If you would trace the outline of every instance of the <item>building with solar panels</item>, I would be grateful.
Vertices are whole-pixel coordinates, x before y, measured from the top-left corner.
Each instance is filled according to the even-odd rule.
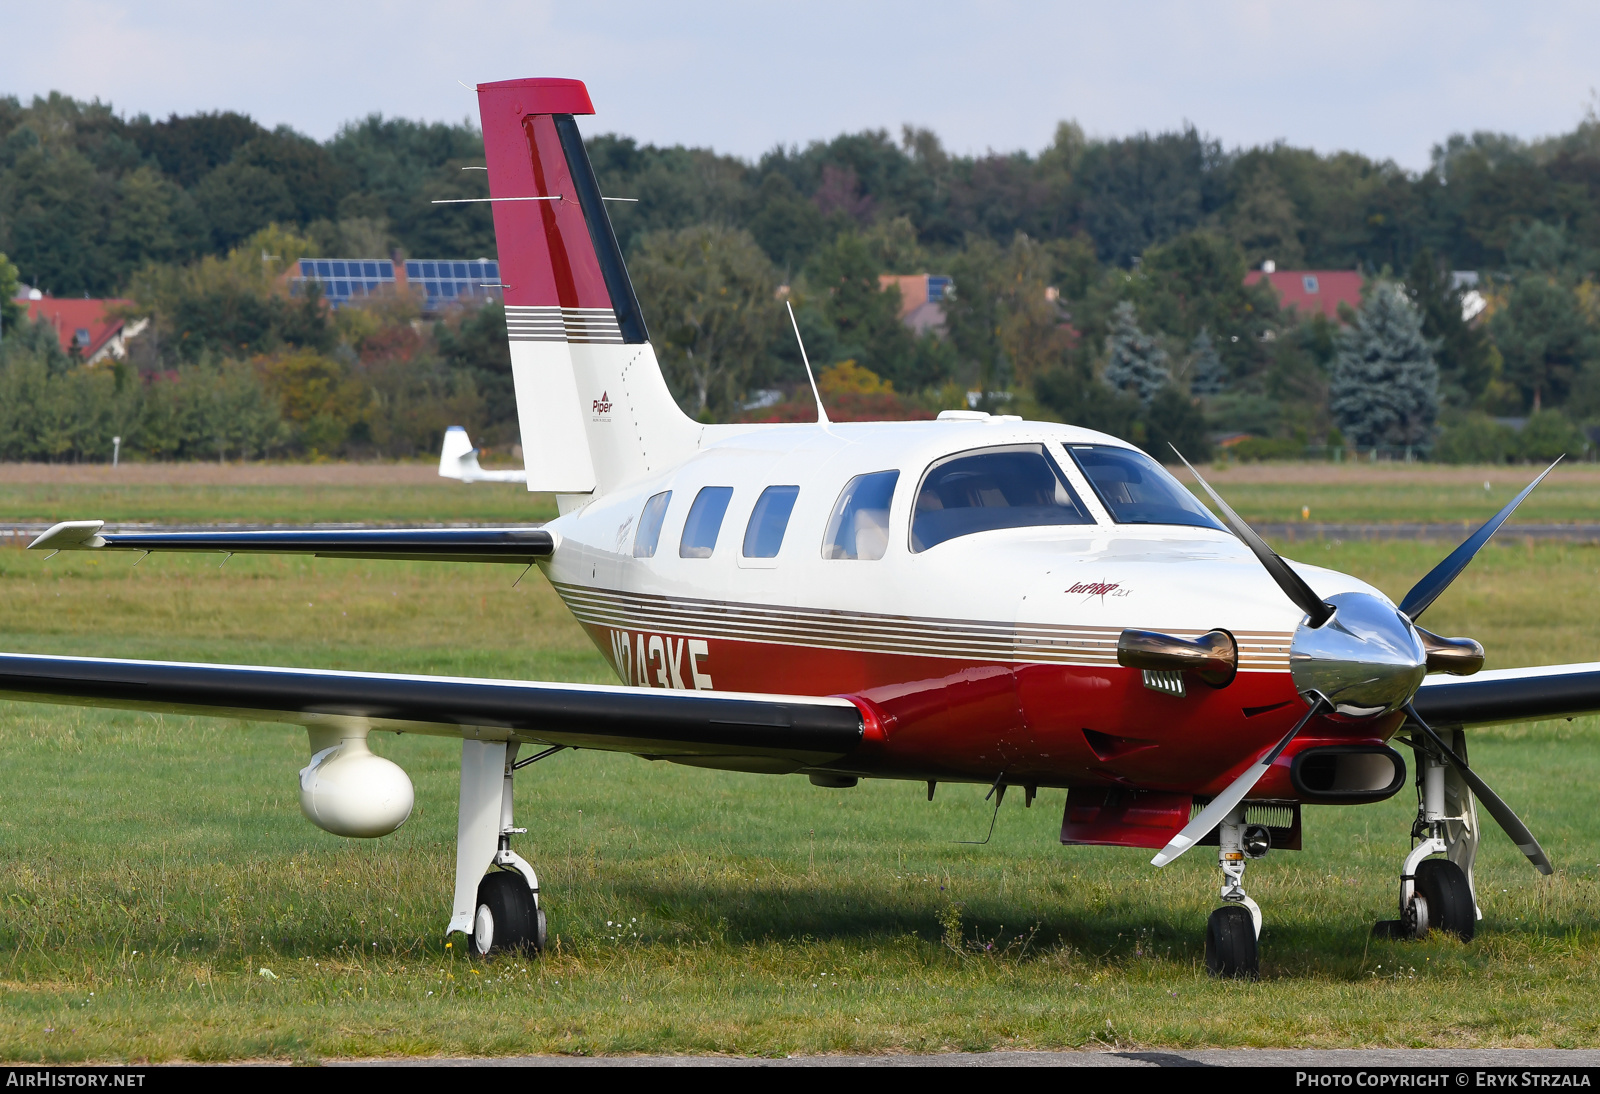
[[[308,281],[319,281],[324,297],[334,308],[384,293],[409,292],[420,298],[425,312],[439,312],[458,305],[473,306],[501,298],[498,262],[482,258],[473,260],[411,259],[400,262],[389,259],[353,259],[303,258],[289,274],[290,293],[299,295]]]

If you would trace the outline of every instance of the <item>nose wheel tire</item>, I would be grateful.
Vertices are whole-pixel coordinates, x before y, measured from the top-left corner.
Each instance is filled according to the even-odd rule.
[[[522,875],[513,871],[496,871],[485,875],[478,888],[477,908],[469,941],[470,951],[479,956],[512,952],[536,955],[544,949],[546,938],[546,916]]]
[[[1211,975],[1226,979],[1256,979],[1259,975],[1259,947],[1251,913],[1244,907],[1234,903],[1215,910],[1208,919],[1205,946],[1205,959],[1207,968]]]

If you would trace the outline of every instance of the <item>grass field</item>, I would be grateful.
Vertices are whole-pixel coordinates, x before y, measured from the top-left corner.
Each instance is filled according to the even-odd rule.
[[[463,484],[440,478],[432,465],[127,465],[123,467],[0,465],[0,522],[36,522],[75,519],[169,523],[243,522],[266,523],[361,522],[366,523],[471,522],[515,522],[550,519],[556,515],[550,495],[528,493],[521,485],[496,483]]]
[[[1159,872],[1141,851],[1060,847],[1061,792],[1043,792],[1030,810],[1013,795],[986,847],[952,842],[980,838],[989,818],[980,787],[944,786],[930,805],[921,784],[867,783],[848,791],[818,790],[803,779],[715,773],[602,754],[565,752],[518,779],[520,848],[540,870],[551,913],[552,951],[541,961],[470,962],[441,937],[453,871],[457,745],[441,739],[375,737],[375,749],[406,766],[418,788],[418,811],[397,835],[373,842],[338,840],[299,817],[295,776],[308,755],[303,731],[281,727],[0,703],[0,1058],[11,1060],[291,1058],[387,1054],[714,1052],[766,1054],[1111,1045],[1594,1045],[1600,1038],[1600,721],[1588,719],[1475,733],[1473,762],[1540,834],[1558,870],[1541,880],[1497,831],[1487,834],[1478,877],[1487,916],[1473,944],[1369,942],[1370,922],[1389,915],[1413,807],[1409,790],[1376,807],[1308,809],[1305,852],[1272,854],[1246,877],[1266,913],[1263,981],[1216,984],[1203,975],[1201,933],[1219,878],[1204,849]],[[43,557],[0,550],[0,649],[604,681],[608,671],[543,582],[494,567],[234,558],[223,571],[201,558]],[[1600,658],[1600,548],[1512,543],[1491,547],[1427,617],[1433,629],[1483,638],[1493,666]],[[1437,544],[1300,544],[1294,556],[1364,575],[1397,596],[1443,552]]]
[[[90,519],[176,523],[223,521],[260,523],[341,522],[514,522],[549,519],[556,514],[552,497],[509,484],[480,483],[467,486],[438,478],[434,465],[126,465],[122,467],[0,464],[0,522]],[[1539,469],[1525,466],[1484,468],[1393,464],[1294,464],[1228,464],[1203,471],[1247,520],[1273,523],[1299,520],[1305,506],[1313,523],[1482,522],[1536,476]],[[1600,465],[1574,464],[1556,470],[1518,510],[1515,521],[1535,523],[1600,522]]]
[[[1455,467],[1428,465],[1237,464],[1204,469],[1202,473],[1247,521],[1278,522],[1301,520],[1302,506],[1310,509],[1310,521],[1335,523],[1458,522],[1482,523],[1536,476],[1542,468],[1524,466],[1486,467]],[[1517,510],[1514,521],[1534,523],[1600,522],[1600,468],[1592,464],[1570,464],[1553,472]]]

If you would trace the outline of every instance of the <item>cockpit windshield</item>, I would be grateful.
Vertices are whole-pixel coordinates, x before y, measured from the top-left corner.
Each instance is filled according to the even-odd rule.
[[[1104,445],[1069,445],[1068,450],[1116,522],[1121,523],[1184,525],[1225,530],[1220,522],[1199,501],[1156,461],[1138,450]]]
[[[1081,525],[1094,523],[1042,444],[1023,444],[965,452],[940,460],[929,468],[918,491],[911,527],[911,550],[918,553],[957,536],[998,529],[1051,525]]]

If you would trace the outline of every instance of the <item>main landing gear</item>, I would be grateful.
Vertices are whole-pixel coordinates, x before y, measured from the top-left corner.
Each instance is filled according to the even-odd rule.
[[[540,900],[539,882],[531,865],[510,849],[510,836],[527,832],[513,824],[513,779],[518,744],[463,740],[456,890],[452,919],[446,932],[466,932],[469,951],[478,956],[512,952],[536,955],[544,949],[546,940],[546,916]]]
[[[1466,941],[1472,940],[1480,914],[1475,897],[1472,875],[1479,833],[1476,809],[1470,789],[1425,738],[1414,735],[1411,741],[1417,761],[1418,813],[1412,829],[1413,848],[1403,864],[1399,897],[1400,919],[1378,921],[1373,928],[1374,937],[1422,939],[1432,930],[1444,931]],[[1458,731],[1440,731],[1452,751],[1466,759],[1465,733]],[[1428,857],[1444,853],[1445,859]]]
[[[1208,971],[1214,976],[1233,979],[1256,979],[1259,974],[1259,938],[1262,919],[1259,907],[1244,891],[1242,881],[1247,860],[1262,858],[1270,848],[1270,836],[1265,826],[1244,824],[1245,808],[1242,804],[1227,815],[1218,827],[1219,847],[1219,864],[1224,876],[1220,894],[1225,905],[1212,913],[1208,920],[1205,945],[1205,958]]]

